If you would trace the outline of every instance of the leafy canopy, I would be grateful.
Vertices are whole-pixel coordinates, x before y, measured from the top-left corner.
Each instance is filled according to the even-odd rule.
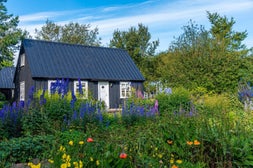
[[[102,39],[98,38],[99,31],[98,33],[98,28],[91,29],[91,25],[87,24],[71,23],[66,24],[62,26],[55,23],[51,21],[47,20],[44,26],[42,26],[41,30],[35,29],[35,37],[36,39],[52,41],[58,42],[62,42],[76,44],[99,46],[101,42],[100,43],[101,40]]]
[[[233,18],[229,19],[225,16],[223,17],[215,13],[206,12],[211,25],[210,30],[206,30],[204,26],[200,26],[191,21],[190,21],[189,25],[183,27],[184,32],[172,42],[168,52],[165,54],[161,54],[158,58],[158,65],[156,70],[164,83],[171,86],[183,86],[189,89],[193,89],[199,86],[203,87],[212,92],[220,93],[225,91],[232,92],[236,90],[238,85],[239,80],[252,77],[252,66],[249,51],[242,43],[247,36],[247,32],[237,32],[232,29],[235,22]]]
[[[7,0],[0,0],[0,70],[2,67],[9,66],[13,66],[14,54],[17,49],[17,45],[19,41],[24,35],[21,30],[22,29],[17,28],[19,21],[17,15],[15,18],[12,14],[8,14],[7,11],[7,10],[4,4],[5,2],[6,4]]]
[[[114,47],[123,49],[127,50],[129,54],[132,58],[137,66],[140,68],[144,65],[142,65],[143,58],[149,56],[153,56],[155,53],[155,51],[159,44],[159,40],[153,41],[151,43],[151,35],[147,27],[142,24],[138,24],[138,28],[134,27],[129,27],[128,31],[124,31],[116,30],[114,31],[112,40],[110,40],[110,47]]]

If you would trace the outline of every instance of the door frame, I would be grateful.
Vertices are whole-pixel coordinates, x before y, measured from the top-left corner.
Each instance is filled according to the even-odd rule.
[[[109,92],[109,82],[107,81],[99,81],[98,84],[98,99],[100,102],[101,98],[101,93],[100,88],[103,84],[105,86],[105,90],[107,93],[106,100],[101,100],[105,102],[106,109],[107,107],[109,110],[110,105]]]

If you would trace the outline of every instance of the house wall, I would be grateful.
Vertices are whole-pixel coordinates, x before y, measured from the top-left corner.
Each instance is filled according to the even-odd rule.
[[[121,102],[120,99],[120,86],[118,81],[116,82],[110,82],[109,85],[109,102],[110,108],[119,108]]]
[[[125,103],[126,99],[124,99],[120,98],[120,81],[115,81],[117,82],[110,82],[109,87],[109,94],[110,104],[110,108],[118,108]],[[131,86],[136,90],[140,90],[143,94],[143,82],[137,82],[131,81]]]
[[[19,57],[16,68],[16,72],[14,78],[15,88],[14,95],[14,99],[17,101],[21,100],[20,99],[20,82],[25,81],[25,100],[29,99],[28,98],[28,94],[30,89],[34,84],[31,75],[31,73],[27,59],[26,57],[25,60],[25,65],[21,67],[20,66],[20,57]],[[20,54],[23,54],[23,51],[22,48]]]
[[[118,108],[124,103],[125,99],[120,99],[120,82],[118,81],[110,81],[109,84],[109,100],[110,108]],[[49,79],[37,78],[33,78],[31,84],[32,84],[30,87],[34,86],[36,90],[43,89],[49,90],[48,89],[48,80],[56,80],[54,79]],[[98,99],[98,81],[88,81],[88,87],[89,93],[93,98]],[[131,82],[132,87],[136,89],[136,90],[140,90],[143,91],[143,83],[141,82]],[[76,79],[70,79],[69,81],[69,85],[68,86],[70,92],[74,86],[74,81],[78,80]],[[29,88],[26,93],[27,95],[29,92],[30,88]],[[29,97],[26,97],[26,101],[28,98]]]

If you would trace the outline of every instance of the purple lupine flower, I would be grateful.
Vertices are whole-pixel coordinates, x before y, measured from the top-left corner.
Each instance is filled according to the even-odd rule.
[[[34,92],[35,92],[35,88],[36,87],[32,86],[29,91],[28,96],[29,99],[32,100],[33,100]]]
[[[100,108],[98,108],[98,118],[100,123],[104,122],[103,121],[103,118]]]
[[[172,89],[170,88],[165,88],[164,91],[165,94],[172,94]]]
[[[73,121],[78,119],[78,115],[76,110],[75,109],[72,115],[72,118],[71,118]]]
[[[53,94],[56,92],[57,87],[57,83],[56,82],[52,82],[50,86],[50,93]]]
[[[6,107],[4,106],[0,111],[0,119],[3,123],[5,119],[5,111]]]
[[[72,99],[70,103],[71,104],[71,108],[74,108],[74,105],[77,99],[74,93],[74,90],[72,88]]]
[[[24,101],[20,101],[18,105],[20,109],[23,109],[25,105],[25,102]]]
[[[81,82],[80,78],[78,78],[79,87],[78,88],[79,94],[83,95],[82,83]]]
[[[145,108],[142,106],[140,106],[138,107],[139,115],[143,117],[145,114]]]

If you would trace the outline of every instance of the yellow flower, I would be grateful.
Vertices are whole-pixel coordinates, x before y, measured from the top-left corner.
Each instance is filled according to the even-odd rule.
[[[198,140],[194,140],[194,145],[200,145],[200,142]]]
[[[73,146],[73,141],[71,141],[73,140],[69,141],[69,145],[72,146]]]
[[[163,154],[158,154],[158,157],[161,158],[163,157]]]
[[[63,161],[65,159],[66,159],[67,156],[65,152],[62,156]]]
[[[90,161],[93,162],[94,161],[92,157],[90,157]]]
[[[170,159],[170,163],[173,164],[174,163],[174,159]]]
[[[99,166],[100,163],[98,159],[96,162],[97,167],[98,166]]]
[[[54,163],[54,160],[50,159],[48,159],[49,164],[50,163]]]
[[[65,152],[66,151],[65,147],[61,145],[60,147],[60,151]]]
[[[67,168],[67,163],[63,163],[62,165],[61,163],[61,168]]]
[[[74,168],[79,168],[78,162],[73,162]]]
[[[182,160],[176,160],[176,163],[181,164],[182,162]]]
[[[30,168],[41,168],[41,163],[38,163],[37,165],[30,162],[29,161],[28,166],[30,166]]]
[[[83,162],[81,161],[79,161],[79,168],[83,168]]]
[[[84,141],[79,141],[79,144],[82,145],[84,144]]]
[[[67,155],[66,158],[66,162],[70,162],[71,160],[70,155]]]

